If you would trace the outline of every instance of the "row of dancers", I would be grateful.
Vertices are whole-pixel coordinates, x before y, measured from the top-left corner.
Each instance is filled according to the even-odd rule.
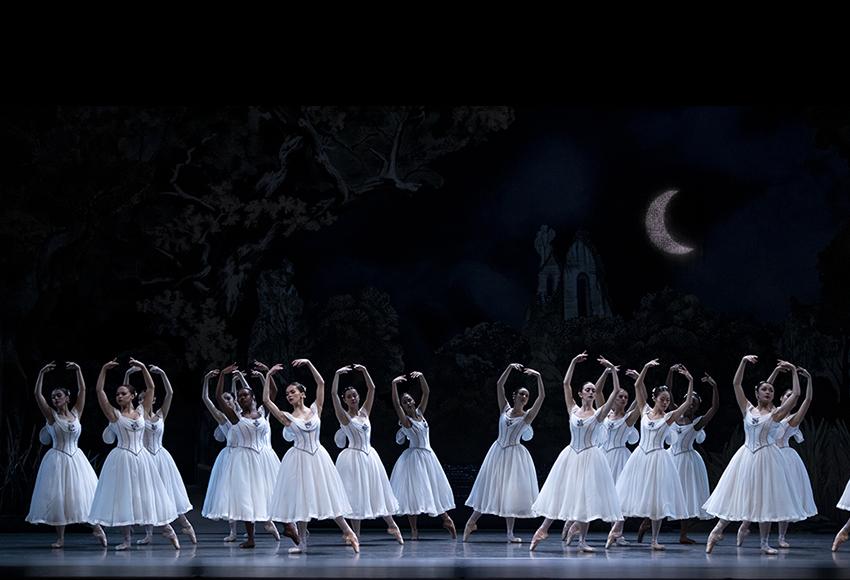
[[[712,407],[701,417],[691,374],[683,365],[672,365],[665,385],[654,388],[650,407],[645,382],[647,372],[660,363],[649,360],[640,372],[625,371],[634,380],[635,402],[629,407],[629,393],[619,385],[618,367],[600,356],[604,369],[597,383],[584,383],[575,401],[572,380],[576,365],[588,359],[585,352],[572,359],[563,382],[571,436],[540,490],[532,457],[522,442],[533,437],[532,425],[546,396],[539,372],[511,363],[496,383],[500,434],[486,455],[466,504],[474,510],[464,529],[463,540],[468,541],[482,513],[506,517],[508,542],[522,542],[513,532],[515,518],[545,517],[529,545],[534,551],[556,519],[566,522],[561,536],[568,544],[577,535],[581,551],[595,551],[587,542],[588,522],[598,519],[612,523],[605,547],[626,544],[622,532],[625,517],[641,517],[652,531],[652,549],[663,549],[657,535],[663,518],[682,520],[680,541],[688,544],[687,520],[719,518],[705,548],[710,554],[729,521],[743,521],[737,537],[740,545],[751,521],[759,523],[762,551],[776,553],[767,541],[772,521],[780,522],[780,547],[786,547],[787,524],[817,514],[805,466],[788,443],[790,436],[802,440],[799,428],[813,396],[810,374],[782,360],[768,379],[755,386],[755,406],[747,399],[742,386],[746,365],[758,361],[753,355],[743,357],[732,384],[744,419],[745,439],[711,494],[704,463],[692,445],[705,439],[705,427],[719,406],[716,382],[706,374],[702,380],[713,388]],[[239,546],[253,548],[255,522],[280,539],[274,522],[285,522],[285,534],[295,543],[290,552],[305,551],[311,519],[333,519],[340,528],[345,542],[358,552],[360,520],[382,518],[399,544],[404,541],[393,515],[408,515],[412,539],[418,538],[417,515],[440,516],[453,539],[457,532],[448,511],[455,507],[451,487],[430,445],[426,411],[430,390],[422,373],[396,376],[391,385],[393,404],[399,419],[398,443],[410,442],[388,476],[370,440],[375,385],[363,365],[347,365],[334,373],[332,402],[340,427],[334,442],[343,449],[335,465],[319,440],[326,383],[309,359],[296,359],[291,365],[308,367],[316,384],[315,400],[307,406],[307,388],[299,382],[290,382],[283,393],[292,411],[282,411],[275,402],[277,391],[274,376],[285,367],[256,362],[250,375],[262,381],[262,406],[236,364],[206,374],[201,399],[217,422],[216,438],[226,444],[214,463],[201,515],[230,522],[229,542],[236,539],[235,521],[245,521],[247,539]],[[119,364],[114,360],[103,365],[96,387],[100,407],[109,422],[103,440],[118,443],[105,460],[99,479],[77,446],[86,387],[78,364],[66,363],[77,377],[77,399],[72,408],[68,389],[52,389],[50,407],[42,394],[44,375],[56,367],[52,362],[41,369],[36,385],[36,400],[47,422],[41,442],[53,444],[39,467],[28,521],[56,526],[57,540],[52,547],[62,547],[67,523],[89,523],[103,546],[108,543],[102,527],[124,527],[124,540],[116,549],[130,547],[132,525],[145,525],[146,535],[139,543],[150,542],[154,525],[179,549],[179,539],[170,524],[176,519],[193,543],[198,540],[185,514],[192,509],[176,464],[161,443],[173,390],[163,370],[132,360],[112,406],[104,391],[106,372]],[[504,387],[512,370],[536,378],[538,397],[526,411],[531,392],[522,386],[514,391],[509,405]],[[283,437],[294,444],[280,460],[272,448],[269,415],[284,425]],[[363,405],[354,386],[338,393],[339,376],[352,372],[362,372],[368,390]],[[674,372],[688,379],[684,402],[671,410]],[[791,375],[792,385],[774,406],[774,382],[782,371]],[[167,396],[156,412],[152,373],[161,376]],[[399,384],[417,381],[422,393],[418,404],[409,392],[399,395]],[[800,395],[799,374],[807,379],[806,397],[796,413],[791,413]],[[832,542],[834,551],[849,537],[850,519]],[[137,394],[129,379],[133,372],[141,372],[145,387]],[[850,482],[837,507],[850,510]],[[208,397],[208,380],[217,376],[215,404]],[[614,386],[606,399],[602,393],[609,375]],[[232,375],[232,392],[225,391],[225,377]],[[639,443],[633,453],[626,445]],[[640,419],[640,437],[634,424]]]

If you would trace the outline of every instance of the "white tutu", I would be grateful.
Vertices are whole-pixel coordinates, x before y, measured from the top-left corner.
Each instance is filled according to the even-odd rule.
[[[607,416],[602,424],[602,432],[599,437],[601,440],[599,445],[603,452],[610,468],[614,482],[616,483],[626,463],[631,455],[631,451],[625,445],[630,444],[635,445],[639,439],[639,434],[636,428],[626,423],[627,415],[616,419]]]
[[[848,481],[844,491],[837,504],[836,507],[843,510],[850,511],[850,481]]]
[[[603,453],[608,464],[614,483],[616,483],[624,467],[632,453],[627,447],[621,447]]]
[[[773,421],[771,415],[753,415],[750,411],[754,408],[750,405],[744,415],[745,442],[732,458],[723,473],[716,487],[703,507],[711,515],[726,520],[760,522],[799,521],[805,517],[800,511],[797,499],[798,492],[792,489],[781,452],[774,442],[779,423]]]
[[[308,522],[313,519],[321,520],[332,519],[341,516],[349,517],[352,510],[346,494],[346,489],[328,453],[323,447],[319,446],[313,454],[294,447],[288,450],[282,459],[271,501],[272,520],[284,522]]]
[[[177,467],[170,453],[162,446],[165,424],[161,409],[157,413],[158,419],[154,421],[145,420],[144,445],[151,454],[157,470],[171,495],[178,514],[184,514],[192,509],[184,483]]]
[[[174,520],[178,515],[171,493],[156,468],[153,458],[144,446],[144,420],[141,407],[136,410],[140,417],[130,420],[117,409],[113,409],[118,420],[110,423],[104,433],[104,439],[108,441],[118,440],[118,446],[111,451],[104,462],[92,503],[89,522],[111,527],[134,525],[164,525]]]
[[[703,507],[709,514],[722,519],[733,521],[769,522],[790,521],[798,521],[804,518],[797,507],[799,502],[795,500],[797,493],[792,491],[785,469],[785,462],[779,449],[771,443],[754,453],[743,446],[737,451],[724,471],[716,487]]]
[[[616,484],[616,490],[621,502],[622,513],[626,517],[644,517],[657,520],[665,518],[682,519],[688,517],[684,494],[678,473],[672,459],[663,447],[669,427],[666,421],[669,417],[669,413],[657,419],[650,418],[651,408],[646,404],[641,420],[640,446],[630,456]]]
[[[534,432],[524,420],[525,414],[518,417],[510,417],[511,409],[508,405],[499,418],[499,438],[491,445],[479,470],[469,496],[464,504],[481,513],[507,517],[533,518],[532,505],[538,496],[539,488],[534,463],[528,450],[520,443],[520,439],[529,440]]]
[[[559,455],[548,476],[532,508],[535,515],[557,520],[587,522],[598,519],[610,522],[622,520],[622,513],[618,496],[610,469],[602,451],[596,447],[589,447],[578,453],[571,446],[567,446]]]
[[[817,514],[817,508],[813,496],[813,492],[807,470],[801,458],[795,449],[788,447],[783,447],[780,451],[785,462],[786,469],[797,506],[800,513],[804,518],[808,518]]]
[[[357,417],[349,417],[348,425],[341,425],[334,438],[338,447],[344,448],[337,457],[336,468],[341,478],[344,482],[351,508],[351,519],[362,520],[394,515],[398,510],[398,501],[393,492],[385,469],[376,450],[370,445],[371,425],[367,414],[362,409]]]
[[[98,479],[85,454],[75,446],[80,432],[79,423],[76,419],[70,422],[57,419],[54,424],[46,427],[46,433],[53,441],[54,447],[46,452],[39,467],[28,515],[25,520],[34,524],[46,524],[56,526],[87,522]]]
[[[402,453],[393,468],[390,478],[392,489],[399,503],[399,515],[415,515],[424,513],[434,517],[455,507],[453,492],[446,476],[436,456],[430,447],[427,422],[423,420],[410,420],[411,427],[402,427],[396,435],[396,440],[400,445],[406,437],[412,445]]]
[[[229,492],[225,487],[230,478],[226,475],[229,469],[229,464],[231,448],[226,446],[219,453],[216,458],[210,474],[205,499],[202,510],[203,517],[210,519],[227,519],[227,500]]]
[[[710,496],[709,482],[705,465],[703,460],[698,451],[692,450],[676,455],[669,453],[678,474],[683,490],[686,508],[686,518],[712,519],[711,515],[703,509],[703,505]]]
[[[266,446],[269,428],[268,421],[261,415],[256,419],[240,416],[239,422],[231,425],[227,434],[230,451],[222,462],[220,477],[216,485],[216,496],[212,501],[209,518],[253,522],[271,520],[269,499],[271,497],[280,462],[273,450]]]
[[[89,515],[89,522],[111,527],[133,525],[150,525],[161,526],[173,521],[178,515],[170,493],[156,469],[150,454],[146,449],[142,449],[137,455],[127,449],[115,448],[108,455],[103,465]]]
[[[292,422],[284,430],[284,439],[294,442],[294,446],[286,452],[281,462],[271,499],[272,520],[286,522],[308,522],[313,519],[333,519],[340,516],[347,516],[352,512],[343,483],[329,455],[319,442],[321,421],[316,403],[310,406],[312,413],[309,419],[296,418],[287,412],[286,416]]]
[[[672,424],[670,431],[671,447],[667,449],[677,470],[682,487],[685,499],[687,518],[711,519],[711,515],[706,512],[702,507],[710,495],[709,482],[706,468],[702,457],[693,447],[694,443],[704,443],[706,436],[705,429],[695,430],[695,426],[700,423],[702,416],[693,418],[689,424]]]
[[[169,493],[173,499],[177,513],[184,514],[193,509],[179,471],[171,455],[165,448],[160,448],[156,454],[151,454],[153,462]]]

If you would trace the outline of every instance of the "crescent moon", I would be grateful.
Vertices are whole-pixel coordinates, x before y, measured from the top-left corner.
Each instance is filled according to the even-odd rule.
[[[645,221],[647,233],[652,243],[659,249],[669,254],[678,255],[683,255],[691,253],[694,248],[681,244],[675,240],[667,229],[666,220],[666,213],[667,207],[672,198],[678,193],[678,190],[667,190],[654,199],[651,203],[647,211]]]

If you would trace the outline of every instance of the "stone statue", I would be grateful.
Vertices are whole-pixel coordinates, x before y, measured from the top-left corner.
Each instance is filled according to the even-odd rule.
[[[553,229],[550,228],[546,225],[542,225],[538,232],[535,241],[535,247],[541,258],[540,267],[544,265],[551,255],[552,251],[552,241],[555,237],[555,233]]]

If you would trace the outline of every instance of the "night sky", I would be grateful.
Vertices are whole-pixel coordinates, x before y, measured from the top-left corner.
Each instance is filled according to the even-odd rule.
[[[763,322],[779,322],[787,316],[790,298],[812,303],[819,293],[816,259],[848,215],[848,166],[835,152],[815,147],[814,130],[799,110],[774,108],[697,107],[668,109],[517,108],[514,124],[477,147],[456,154],[436,167],[446,180],[442,189],[372,197],[343,214],[334,226],[294,239],[287,255],[295,264],[297,289],[306,300],[320,302],[332,295],[372,285],[389,293],[399,316],[407,363],[424,364],[434,349],[463,329],[483,321],[503,321],[519,329],[535,293],[538,261],[533,239],[542,223],[554,228],[556,254],[562,259],[577,229],[586,229],[604,264],[613,312],[628,317],[644,294],[669,286],[696,295],[705,306],[722,313]],[[684,258],[663,254],[650,244],[644,229],[644,213],[651,199],[668,187],[680,190],[669,207],[668,225],[679,240],[698,249]]]

